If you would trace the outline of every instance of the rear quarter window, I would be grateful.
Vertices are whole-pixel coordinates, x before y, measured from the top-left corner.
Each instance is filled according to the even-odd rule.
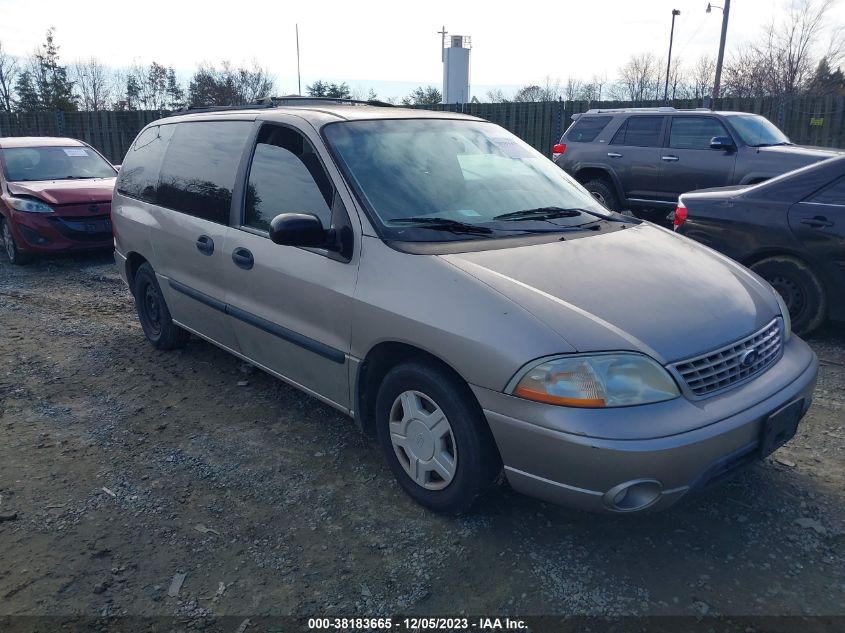
[[[580,116],[574,123],[566,134],[566,140],[572,142],[592,142],[596,138],[612,119],[610,116]]]
[[[175,127],[170,125],[148,127],[139,134],[125,156],[116,183],[116,190],[121,194],[151,203],[156,203],[159,174],[162,160]]]
[[[222,224],[228,224],[233,190],[239,165],[252,125],[251,121],[202,121],[178,123],[163,160],[159,182],[157,204],[196,217]]]

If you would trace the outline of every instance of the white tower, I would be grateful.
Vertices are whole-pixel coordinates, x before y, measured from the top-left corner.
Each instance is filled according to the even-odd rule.
[[[469,75],[470,63],[471,37],[456,35],[449,36],[447,41],[447,33],[444,26],[441,32],[442,38],[443,84],[443,102],[451,104],[456,103],[468,103],[470,99]]]

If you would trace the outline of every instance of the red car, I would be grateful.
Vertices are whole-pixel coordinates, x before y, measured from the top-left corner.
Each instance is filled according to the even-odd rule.
[[[76,139],[49,137],[0,137],[0,232],[5,253],[13,264],[25,264],[33,254],[105,248],[113,246],[110,215],[111,201],[117,170],[94,148]]]

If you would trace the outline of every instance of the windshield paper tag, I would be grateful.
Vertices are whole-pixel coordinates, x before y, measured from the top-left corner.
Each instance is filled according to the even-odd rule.
[[[494,138],[490,140],[508,157],[516,159],[531,158],[532,156],[530,152],[529,152],[516,141],[511,139],[503,138]]]
[[[65,154],[72,157],[87,157],[88,155],[86,150],[82,148],[64,148]]]

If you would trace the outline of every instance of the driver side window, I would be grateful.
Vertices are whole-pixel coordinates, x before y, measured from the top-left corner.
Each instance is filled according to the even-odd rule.
[[[266,125],[261,129],[253,155],[245,195],[244,226],[267,231],[271,220],[280,213],[293,212],[315,214],[325,227],[331,226],[331,211],[334,189],[311,143],[296,130],[280,126]]]

